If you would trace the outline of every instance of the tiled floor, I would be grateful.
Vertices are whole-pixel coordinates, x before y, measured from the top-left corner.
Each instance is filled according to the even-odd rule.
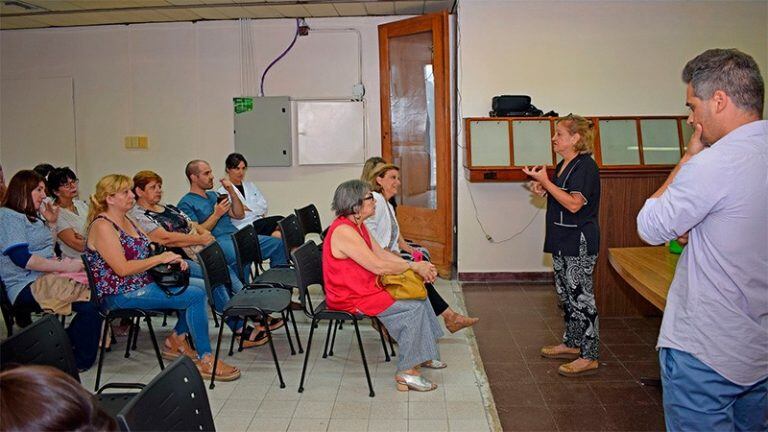
[[[393,431],[481,431],[493,429],[494,419],[486,410],[488,385],[482,372],[476,372],[471,333],[447,334],[440,342],[441,357],[450,367],[442,371],[425,370],[425,374],[441,387],[430,393],[397,392],[393,379],[397,360],[385,363],[378,335],[367,323],[361,327],[364,345],[374,383],[376,397],[370,399],[352,325],[338,332],[333,358],[321,359],[325,330],[315,332],[304,393],[296,392],[304,354],[290,355],[283,329],[278,330],[275,341],[287,388],[280,389],[268,346],[246,350],[224,359],[241,368],[243,375],[238,381],[217,384],[215,389],[208,391],[217,429],[221,431]],[[124,340],[119,342],[106,357],[102,382],[147,382],[160,371],[144,326],[139,339],[139,348],[128,360],[123,357]],[[462,308],[458,284],[440,280],[437,287],[445,298],[457,308]],[[91,391],[95,380],[95,367],[82,375],[83,385]],[[310,325],[301,317],[299,330],[305,347]],[[160,326],[160,321],[154,321],[160,343],[172,328]],[[216,329],[211,322],[211,339],[215,342]]]
[[[599,374],[577,378],[568,378],[558,375],[557,366],[564,361],[540,358],[539,350],[542,345],[559,343],[563,328],[563,322],[552,285],[466,284],[462,286],[468,311],[481,319],[474,332],[503,430],[508,431],[535,430],[584,431],[611,430],[634,431],[664,430],[663,414],[660,389],[640,386],[639,377],[658,376],[658,360],[654,346],[660,323],[658,318],[630,318],[620,319],[600,318],[601,357]]]

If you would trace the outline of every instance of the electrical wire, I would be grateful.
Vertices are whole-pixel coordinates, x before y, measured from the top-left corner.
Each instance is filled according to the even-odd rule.
[[[260,87],[260,91],[259,96],[264,97],[264,84],[265,78],[269,70],[287,54],[293,47],[299,35],[300,29],[300,18],[296,18],[296,29],[294,37],[292,41],[288,47],[274,60],[270,63],[264,71],[261,77]]]
[[[490,235],[483,224],[480,219],[479,212],[473,195],[471,186],[469,182],[465,180],[466,187],[474,210],[474,216],[481,230],[489,242],[493,244],[501,244],[511,240],[517,237],[526,231],[533,223],[537,218],[541,212],[542,208],[538,208],[526,225],[520,230],[508,237],[497,241]],[[463,78],[463,64],[458,57],[456,61],[460,72],[456,83],[457,103],[457,125],[457,137],[463,134],[463,124],[461,112],[461,103],[462,99],[461,92],[461,82]],[[454,6],[457,12],[456,25],[456,35],[457,51],[461,56],[461,37],[459,11],[461,4],[455,3]],[[463,149],[466,147],[462,145],[457,141],[457,147]]]

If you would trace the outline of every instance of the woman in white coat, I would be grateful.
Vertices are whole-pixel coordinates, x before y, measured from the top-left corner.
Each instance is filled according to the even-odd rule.
[[[233,153],[228,155],[225,161],[225,169],[229,180],[235,187],[235,191],[245,208],[245,215],[243,219],[237,220],[233,219],[232,222],[239,230],[248,224],[253,224],[258,234],[267,236],[280,237],[277,223],[284,216],[267,216],[267,202],[265,198],[258,188],[251,181],[245,181],[245,175],[247,170],[248,164],[243,155],[238,153]],[[217,192],[222,195],[228,192],[222,186]]]

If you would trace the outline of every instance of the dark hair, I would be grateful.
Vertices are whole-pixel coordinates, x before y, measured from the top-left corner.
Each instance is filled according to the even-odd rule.
[[[45,179],[46,179],[50,172],[55,169],[53,165],[46,163],[42,163],[37,165],[32,169],[36,172]]]
[[[2,206],[26,215],[29,222],[34,222],[38,220],[38,209],[34,208],[34,204],[31,198],[31,194],[34,189],[38,187],[40,183],[45,181],[40,174],[32,170],[21,170],[14,175],[8,184],[5,196],[3,199]]]
[[[360,180],[355,179],[346,181],[339,185],[335,191],[332,203],[332,209],[337,216],[347,216],[358,212],[365,196],[370,190],[369,184]]]
[[[49,193],[55,197],[57,196],[56,192],[61,187],[65,185],[70,181],[77,181],[78,179],[75,173],[68,167],[59,167],[50,171],[46,179],[46,187]]]
[[[0,165],[0,202],[1,204],[5,195],[6,187],[6,185],[4,179],[4,173],[2,167],[2,165]]]
[[[0,431],[61,431],[65,430],[82,432],[101,431],[118,431],[116,422],[97,405],[92,396],[72,377],[57,369],[47,366],[21,366],[0,373],[0,410],[3,414],[0,418]]]
[[[703,100],[709,100],[715,91],[720,90],[726,93],[738,107],[762,117],[764,98],[764,82],[756,62],[751,56],[736,49],[710,49],[700,54],[686,64],[682,72],[682,78],[683,82],[692,86],[695,96]]]
[[[225,169],[233,169],[237,168],[241,161],[244,163],[247,168],[248,163],[242,154],[238,153],[230,153],[225,160]]]

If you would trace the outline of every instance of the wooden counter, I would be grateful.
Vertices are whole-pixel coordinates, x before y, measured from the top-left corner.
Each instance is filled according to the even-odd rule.
[[[608,258],[611,265],[624,280],[641,295],[660,310],[664,311],[668,290],[674,276],[677,263],[679,256],[669,252],[667,247],[663,246],[651,247],[608,248]]]

